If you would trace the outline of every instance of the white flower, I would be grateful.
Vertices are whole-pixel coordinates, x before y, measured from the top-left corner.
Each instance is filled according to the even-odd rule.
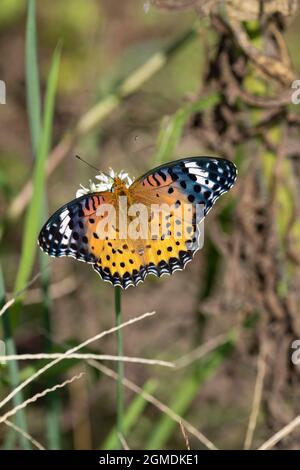
[[[108,174],[100,173],[94,177],[100,182],[95,182],[89,179],[89,186],[85,187],[81,183],[79,188],[76,193],[76,198],[77,198],[89,193],[94,192],[110,191],[113,185],[114,181],[116,177],[120,178],[125,184],[127,188],[133,183],[134,179],[129,177],[128,173],[127,173],[122,170],[119,174],[115,173],[113,169],[109,168]]]

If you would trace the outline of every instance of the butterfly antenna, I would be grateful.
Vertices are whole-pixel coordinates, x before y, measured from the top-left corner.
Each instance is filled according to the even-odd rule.
[[[102,171],[98,168],[91,164],[87,161],[78,155],[75,155],[75,159],[76,158],[90,167],[98,172],[103,174],[107,176],[108,178],[113,179],[109,174]]]
[[[100,169],[99,169],[88,162],[78,155],[75,155],[75,159],[76,158],[84,163],[95,170],[97,170],[100,174]]]

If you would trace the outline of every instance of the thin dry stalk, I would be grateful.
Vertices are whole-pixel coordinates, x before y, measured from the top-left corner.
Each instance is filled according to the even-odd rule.
[[[15,294],[14,298],[11,299],[4,304],[0,311],[0,317],[16,302],[17,298],[21,296],[42,274],[42,271],[39,271],[26,285],[24,288]],[[48,268],[49,264],[45,267],[45,271]]]
[[[124,437],[121,433],[118,433],[118,437],[122,445],[122,448],[125,450],[130,450],[130,449],[127,442]]]
[[[32,397],[24,401],[17,406],[10,410],[0,417],[0,424],[4,422],[10,417],[16,414],[16,413],[30,404],[45,396],[50,393],[62,388],[69,384],[70,384],[75,380],[80,379],[84,374],[85,373],[80,373],[80,374],[69,379],[60,384],[58,384],[50,388],[48,388],[43,391],[36,394]]]
[[[101,355],[89,353],[85,354],[72,354],[65,356],[65,353],[38,353],[36,354],[26,354],[14,355],[0,356],[0,362],[13,361],[33,360],[50,359],[81,359],[86,360],[90,359],[99,360],[120,361],[124,362],[137,363],[151,365],[157,365],[172,368],[176,366],[173,363],[161,360],[143,358],[135,357],[122,356],[106,355]]]
[[[195,361],[203,357],[207,354],[221,345],[228,340],[229,333],[224,333],[210,339],[205,343],[175,361],[174,364],[177,369],[183,368],[189,365]]]
[[[279,431],[276,433],[257,449],[260,450],[268,450],[272,448],[281,440],[293,431],[296,427],[300,425],[300,415],[299,415],[295,418],[288,424]]]
[[[258,358],[257,365],[257,373],[252,405],[246,436],[244,445],[244,449],[246,450],[250,449],[252,444],[254,432],[256,427],[257,421],[258,416],[261,403],[263,388],[264,379],[266,371],[266,363],[263,354],[260,354]]]
[[[180,428],[185,441],[186,449],[189,450],[191,449],[190,446],[188,435],[184,426],[181,420],[180,423]]]
[[[131,381],[125,378],[122,381],[124,386],[131,390],[135,393],[142,396],[146,401],[150,403],[162,412],[169,416],[171,419],[179,424],[179,426],[181,422],[185,427],[187,431],[195,437],[206,447],[211,450],[218,450],[218,448],[205,436],[190,423],[176,413],[166,405]],[[89,360],[88,363],[93,367],[99,370],[106,375],[115,380],[118,378],[117,374],[111,369],[107,368],[107,367],[92,360]]]
[[[31,442],[31,444],[40,450],[46,450],[45,447],[41,444],[33,437],[18,426],[12,422],[8,420],[5,420],[4,423],[5,424],[16,432],[20,434]]]
[[[113,333],[119,329],[133,324],[147,317],[154,315],[156,312],[148,312],[138,317],[133,318],[127,321],[116,327],[113,327],[110,329],[100,333],[95,336],[72,348],[65,352],[63,356],[52,361],[44,366],[23,382],[17,387],[8,395],[0,402],[0,409],[8,402],[26,386],[49,369],[61,361],[67,356],[76,352],[91,343],[102,338],[107,335]]]
[[[89,384],[89,379],[85,376],[84,380],[76,381],[71,384],[68,388],[69,403],[72,419],[72,437],[74,450],[90,450],[93,448],[92,425],[90,418]],[[81,419],[74,419],[78,408],[78,403],[81,403],[81,411],[82,409]],[[72,369],[72,374],[77,374],[80,370],[81,364]]]

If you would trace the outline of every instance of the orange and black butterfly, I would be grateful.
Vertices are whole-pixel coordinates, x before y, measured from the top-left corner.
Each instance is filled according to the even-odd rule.
[[[38,242],[43,251],[54,257],[68,256],[91,264],[102,279],[122,288],[135,286],[144,281],[147,274],[153,274],[160,277],[164,274],[172,274],[177,270],[182,270],[200,247],[199,224],[209,211],[220,195],[227,192],[234,184],[237,174],[236,166],[228,160],[212,157],[192,157],[170,162],[153,169],[128,185],[122,177],[113,175],[110,183],[105,189],[88,192],[66,204],[55,212],[46,223],[40,232]],[[146,208],[148,227],[146,236],[134,237],[121,233],[120,222],[120,197],[126,197],[129,208],[134,205]],[[160,205],[174,208],[168,213],[161,211],[158,225],[165,228],[154,236],[150,228],[154,218],[153,208]],[[183,229],[183,217],[178,210],[184,206],[189,206],[188,225],[187,230]],[[135,220],[129,209],[125,215],[127,226]],[[112,222],[109,211],[100,211],[105,207],[113,207],[116,216]],[[196,218],[196,208],[198,204],[203,208],[201,217]],[[107,229],[110,221],[114,234],[107,230],[103,236],[104,221]]]

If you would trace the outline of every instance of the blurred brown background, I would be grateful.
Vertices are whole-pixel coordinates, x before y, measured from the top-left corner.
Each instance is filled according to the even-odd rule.
[[[177,48],[162,67],[116,107],[102,122],[76,140],[47,181],[49,214],[73,198],[78,187],[95,177],[91,169],[74,158],[76,153],[104,171],[110,166],[137,176],[154,166],[159,147],[159,133],[165,131],[178,109],[213,93],[217,93],[217,102],[203,111],[189,114],[171,159],[192,155],[219,155],[235,161],[239,171],[238,181],[233,190],[219,201],[206,220],[205,247],[183,271],[158,280],[150,275],[143,284],[122,294],[122,313],[124,321],[147,311],[157,311],[156,315],[124,330],[124,351],[126,355],[175,361],[214,338],[217,346],[202,359],[173,370],[156,366],[125,364],[126,377],[142,387],[151,378],[155,383],[154,395],[180,414],[221,448],[243,448],[251,411],[258,369],[262,385],[256,428],[251,446],[257,447],[299,414],[299,367],[291,362],[292,342],[300,337],[298,281],[300,256],[299,207],[299,107],[291,103],[291,84],[300,68],[298,52],[300,18],[294,2],[226,2],[225,14],[219,2],[171,1],[64,0],[37,2],[38,57],[43,92],[53,51],[58,41],[62,40],[62,55],[55,111],[53,149],[92,106],[101,101],[157,51],[162,51],[191,29],[196,28],[194,36]],[[26,3],[21,0],[2,1],[0,7],[0,77],[7,85],[7,104],[0,107],[0,177],[2,228],[1,257],[7,291],[12,292],[19,261],[24,213],[11,214],[12,205],[32,173],[33,162],[27,119],[24,66]],[[51,261],[52,307],[52,338],[55,345],[78,343],[113,325],[113,288],[100,280],[89,266],[65,258]],[[86,370],[84,378],[63,390],[59,404],[61,448],[100,448],[115,422],[115,382],[81,362],[56,373],[58,377],[70,377],[80,370]],[[161,412],[148,403],[136,419],[127,437],[129,448],[143,448],[160,443],[160,448],[186,448],[180,425],[164,423]],[[19,353],[42,353],[46,334],[41,319],[41,289],[38,281],[26,291],[20,322],[14,336]],[[26,408],[31,433],[47,446],[44,426],[45,402],[41,401]],[[92,350],[115,355],[115,338],[111,335],[94,345]],[[276,445],[282,448],[299,448],[300,432],[296,430]],[[2,366],[1,371],[3,397],[8,391],[6,369]],[[202,448],[197,439],[189,435],[191,448]],[[1,426],[0,436],[7,445],[7,429]],[[126,401],[128,408],[135,396],[127,390]],[[31,394],[43,388],[39,381],[31,390]],[[23,367],[27,372],[36,365],[26,362]]]

